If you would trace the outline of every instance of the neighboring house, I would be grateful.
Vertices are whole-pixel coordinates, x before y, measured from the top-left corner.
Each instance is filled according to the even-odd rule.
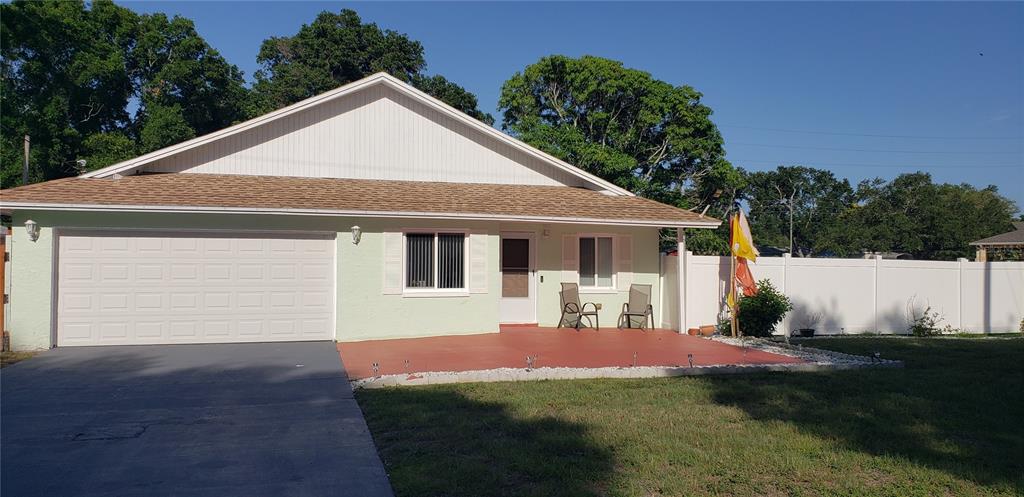
[[[560,318],[560,282],[578,282],[586,300],[603,304],[601,324],[613,327],[631,283],[653,284],[655,306],[660,303],[659,228],[715,228],[720,221],[642,198],[513,139],[386,74],[378,74],[255,119],[75,178],[63,179],[0,191],[0,209],[14,218],[10,333],[15,349],[84,345],[319,340],[349,341],[388,338],[497,332],[501,323],[533,323],[554,327]]]
[[[972,242],[971,245],[976,247],[976,262],[988,262],[988,250],[1024,250],[1024,221],[1011,223],[1016,228],[1012,231],[996,235]]]
[[[864,259],[874,259],[878,257],[885,260],[913,260],[913,254],[891,251],[864,251],[862,257]]]

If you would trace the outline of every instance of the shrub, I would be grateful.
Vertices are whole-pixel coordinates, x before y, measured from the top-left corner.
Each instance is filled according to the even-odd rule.
[[[731,319],[725,318],[720,320],[717,326],[717,332],[724,336],[731,336]]]
[[[739,310],[738,315],[740,323],[739,328],[744,335],[763,337],[771,336],[776,326],[792,308],[790,300],[776,289],[768,280],[762,280],[757,283],[758,291],[756,295],[748,297],[742,297],[739,302]]]
[[[919,314],[913,307],[912,299],[908,307],[908,317],[909,323],[908,328],[908,332],[917,337],[925,337],[939,335],[941,331],[938,325],[941,318],[938,312],[932,310],[931,306],[926,306]]]

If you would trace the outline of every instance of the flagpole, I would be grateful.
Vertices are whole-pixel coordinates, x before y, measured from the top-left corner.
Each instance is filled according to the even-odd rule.
[[[730,253],[730,295],[732,302],[731,327],[732,337],[742,337],[742,332],[740,328],[739,311],[740,296],[737,291],[738,259],[740,253],[745,260],[744,263],[745,291],[749,285],[751,294],[756,293],[756,284],[751,281],[753,278],[749,271],[747,260],[754,261],[759,253],[754,245],[749,226],[746,221],[741,208],[737,204],[735,213],[731,222]]]
[[[731,314],[731,333],[733,337],[738,337],[738,318],[739,296],[737,293],[736,282],[736,255],[730,255],[730,291],[733,298],[733,308]]]

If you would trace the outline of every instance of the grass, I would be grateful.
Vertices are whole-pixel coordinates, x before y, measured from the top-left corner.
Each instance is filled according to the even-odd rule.
[[[943,339],[842,338],[813,340],[813,346],[866,355],[879,350],[883,357],[906,360],[906,369],[632,380],[598,380],[446,385],[359,391],[357,396],[398,496],[556,495],[727,496],[821,495],[868,496],[1023,495],[1024,486],[1024,339],[987,340]]]
[[[6,367],[16,363],[30,358],[39,352],[26,352],[6,351],[2,351],[0,354],[0,368]]]

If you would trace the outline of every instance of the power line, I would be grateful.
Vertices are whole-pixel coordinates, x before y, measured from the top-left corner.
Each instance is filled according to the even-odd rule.
[[[812,166],[828,165],[833,166],[877,167],[882,168],[912,168],[923,169],[946,168],[1019,168],[1024,169],[1024,164],[994,164],[950,165],[893,164],[874,164],[852,163],[818,162],[820,161],[792,161],[770,160],[746,159],[730,159],[730,161],[738,163],[746,162],[778,164],[804,164]]]
[[[1019,140],[1024,141],[1024,137],[977,137],[955,136],[935,136],[913,135],[895,135],[879,134],[859,133],[811,130],[759,127],[727,124],[718,124],[719,127],[736,128],[768,131],[796,133],[832,135],[855,136],[865,137],[884,138],[921,139],[964,140]]]
[[[833,151],[870,152],[888,153],[929,154],[971,155],[990,154],[1009,154],[1024,155],[1024,151],[1013,151],[1009,152],[999,151],[985,151],[979,152],[957,151],[930,151],[908,150],[870,149],[846,148],[820,147],[806,146],[784,145],[766,144],[739,142],[727,142],[727,145],[737,145],[778,148],[818,150]]]

